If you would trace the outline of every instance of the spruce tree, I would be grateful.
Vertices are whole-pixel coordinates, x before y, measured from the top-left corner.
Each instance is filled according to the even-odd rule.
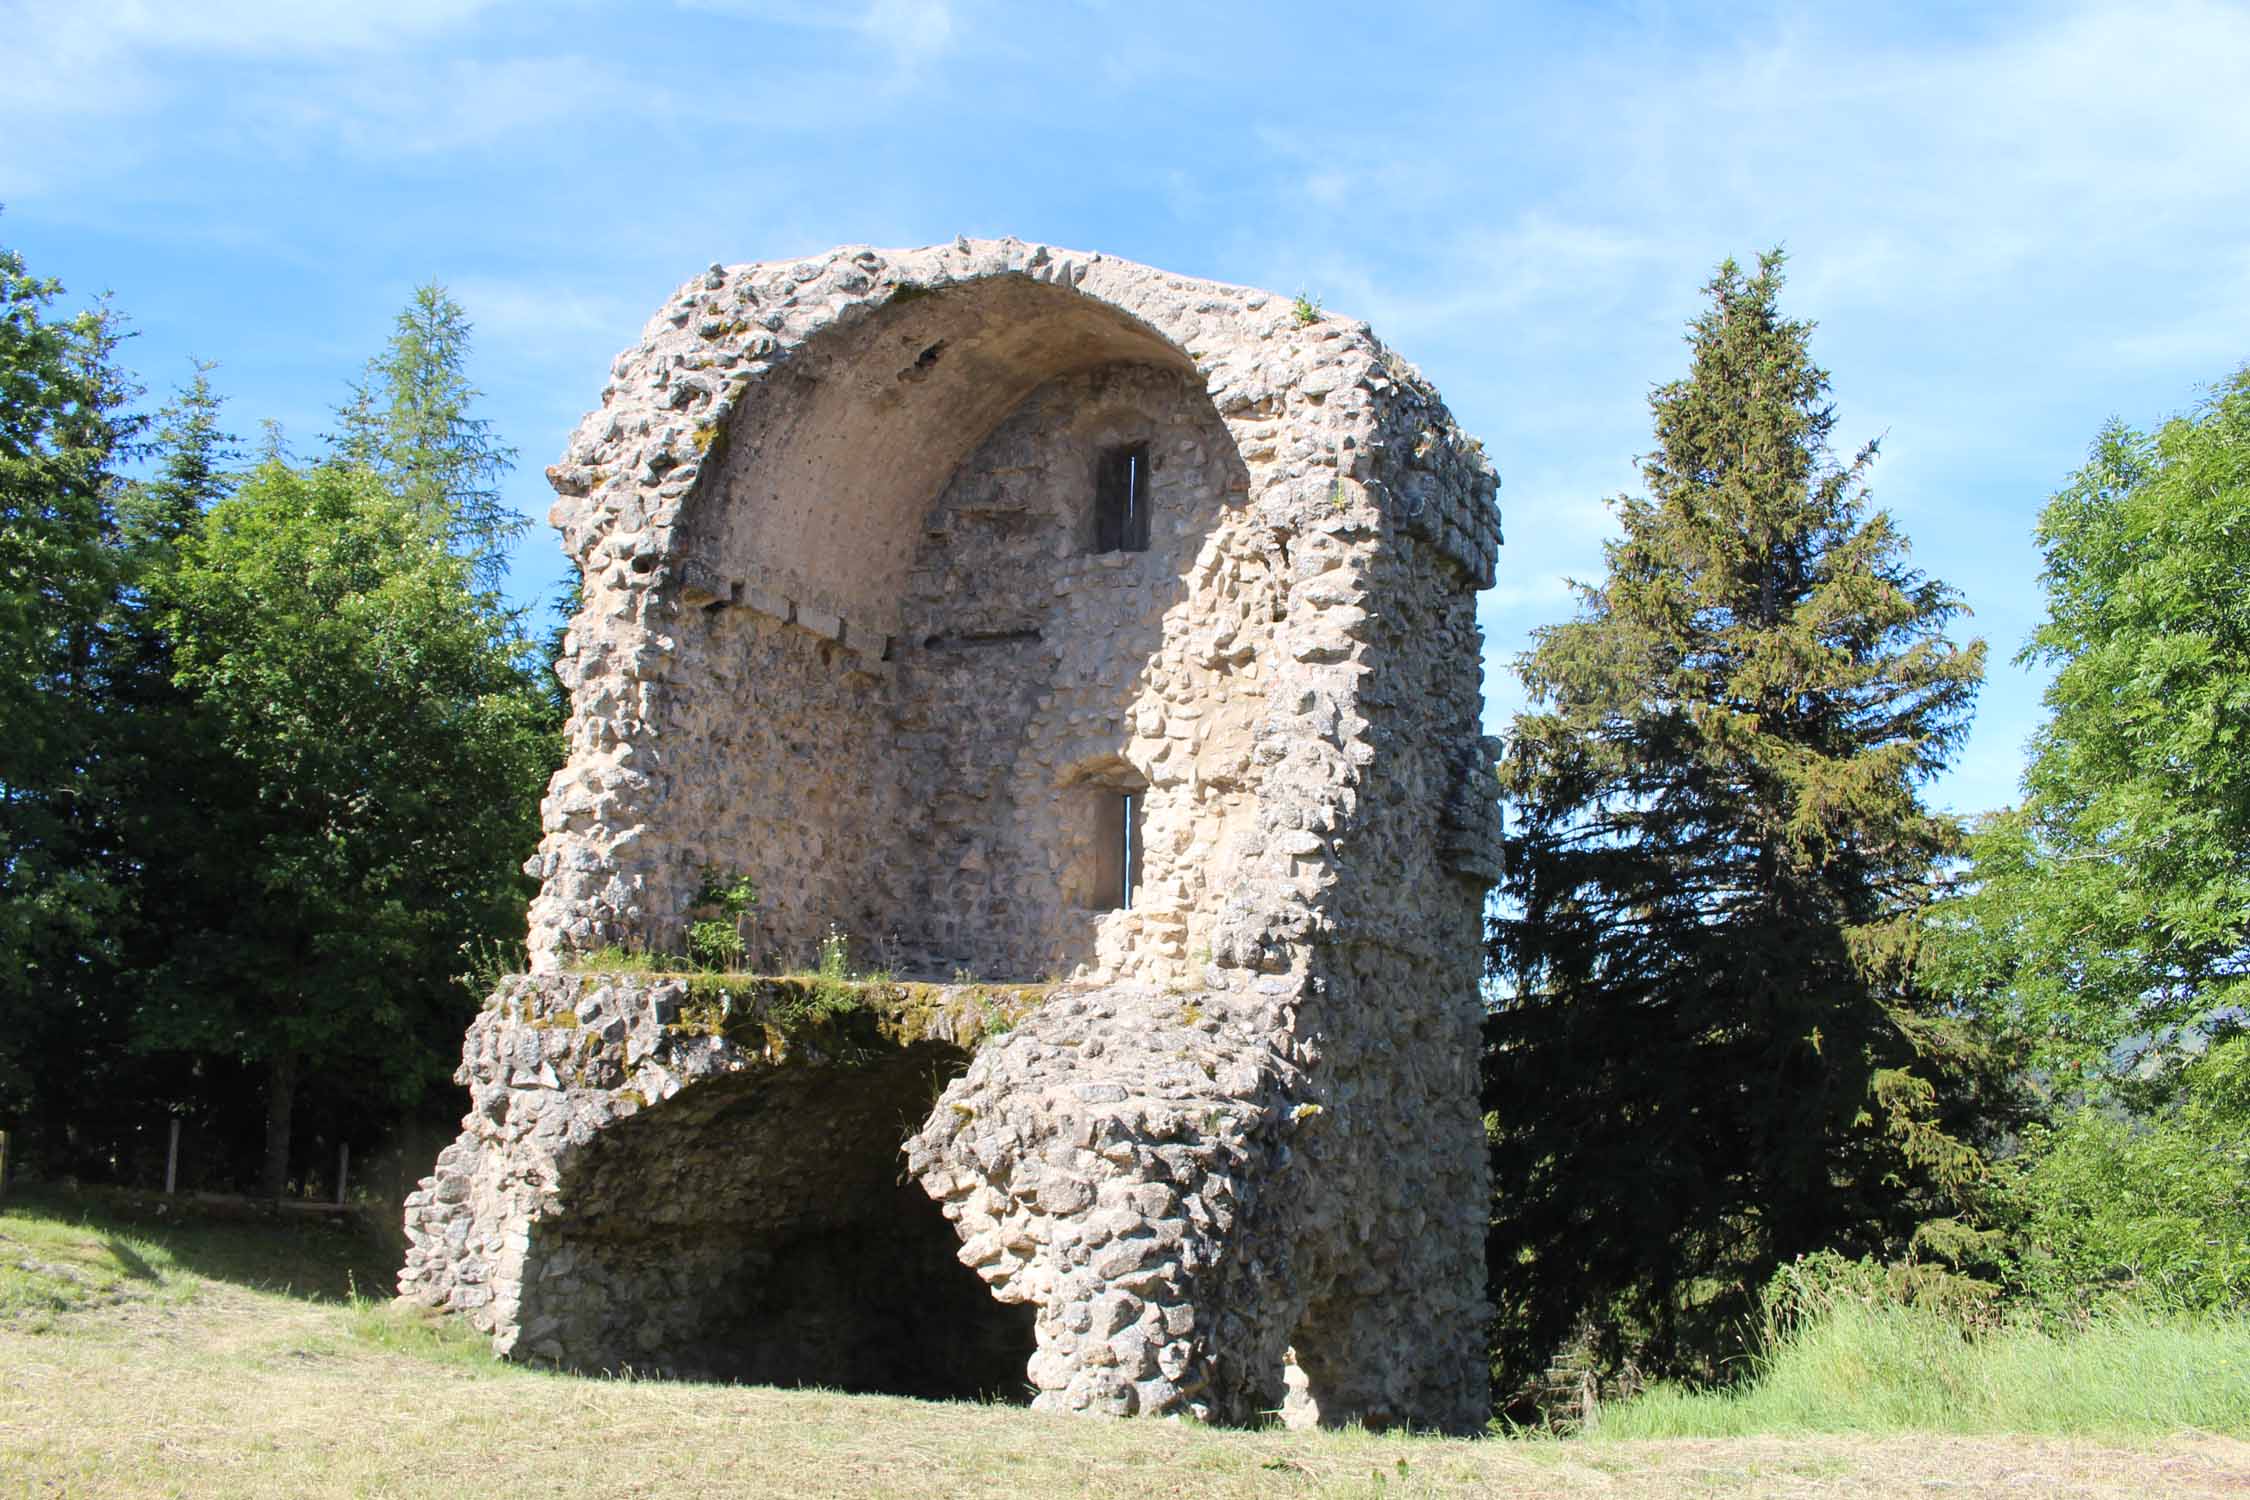
[[[57,1067],[94,1044],[90,1028],[69,1035],[90,955],[107,948],[120,902],[106,869],[109,838],[98,797],[108,662],[103,633],[120,584],[116,507],[117,467],[129,455],[139,423],[126,412],[135,390],[116,362],[120,322],[105,306],[58,318],[48,313],[60,284],[30,274],[21,255],[0,246],[0,1120],[67,1095],[71,1082]]]
[[[350,399],[336,411],[339,429],[329,440],[333,460],[377,472],[417,516],[441,532],[455,551],[470,561],[478,587],[495,590],[507,571],[508,550],[527,524],[504,501],[499,484],[513,466],[517,450],[497,440],[488,420],[472,413],[481,394],[466,375],[472,327],[462,307],[436,282],[417,287],[397,318],[385,351],[369,363],[363,380],[352,385]]]
[[[1496,1167],[1492,1268],[1503,1379],[1528,1379],[1569,1339],[1590,1337],[1605,1359],[1655,1372],[1711,1373],[1746,1299],[1780,1260],[1817,1248],[1895,1255],[1965,1199],[1982,1167],[1964,1137],[1984,1054],[1917,984],[1916,943],[1936,866],[1959,849],[1957,824],[1923,806],[1918,790],[1960,743],[1982,673],[1982,646],[1947,639],[1958,595],[1909,566],[1905,537],[1865,496],[1875,445],[1835,462],[1828,375],[1810,359],[1810,325],[1779,313],[1782,255],[1773,251],[1752,275],[1722,263],[1690,328],[1691,373],[1651,394],[1657,450],[1641,462],[1647,494],[1614,500],[1620,531],[1599,584],[1577,585],[1578,618],[1543,630],[1517,665],[1532,705],[1516,719],[1501,776],[1511,815],[1502,911],[1490,943],[1496,994],[1485,1071]]]
[[[221,415],[224,402],[209,380],[216,362],[191,360],[192,377],[158,413],[149,455],[154,473],[126,488],[119,504],[121,537],[130,567],[137,570],[154,565],[157,554],[169,552],[193,527],[205,511],[232,493],[243,458],[237,438],[223,429]]]

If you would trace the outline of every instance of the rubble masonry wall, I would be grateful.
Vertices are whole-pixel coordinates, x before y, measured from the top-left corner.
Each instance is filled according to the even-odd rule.
[[[1010,240],[710,270],[665,306],[550,475],[586,592],[558,671],[573,690],[570,760],[549,791],[531,965],[472,1031],[462,1075],[479,1104],[409,1212],[408,1296],[468,1313],[507,1350],[592,1365],[737,1344],[778,1306],[821,1301],[742,1204],[808,1201],[757,1163],[802,1160],[748,1122],[783,1097],[811,1140],[833,1139],[836,1181],[872,1181],[897,1148],[998,1306],[1029,1309],[1036,1403],[1067,1410],[1476,1427],[1484,1419],[1484,1175],[1475,1083],[1479,917],[1497,833],[1473,596],[1492,581],[1499,540],[1493,471],[1420,377],[1358,322],[1301,315],[1286,299]],[[675,953],[703,869],[754,877],[766,957],[799,960],[831,921],[850,931],[860,960],[941,978],[1058,982],[1011,1026],[945,1053],[938,1099],[898,1100],[888,1132],[845,1128],[908,1072],[865,1059],[822,1123],[821,1088],[777,1081],[765,1042],[664,1019],[664,979],[570,973],[604,946]],[[1086,514],[1101,453],[1147,442],[1155,521],[1147,552],[1092,552]],[[1144,799],[1143,878],[1131,911],[1103,909],[1091,797],[1128,786]],[[875,1347],[816,1316],[756,1378]],[[722,1246],[682,1281],[681,1262],[601,1225],[675,1222],[679,1242]],[[790,1234],[825,1234],[889,1210],[819,1210],[817,1193]],[[552,1051],[607,1063],[558,1071]]]

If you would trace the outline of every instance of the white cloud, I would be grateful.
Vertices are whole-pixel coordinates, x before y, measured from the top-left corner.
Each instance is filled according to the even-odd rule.
[[[213,88],[211,68],[256,69],[250,79],[222,89],[197,122],[199,129],[219,118],[289,129],[317,123],[342,128],[361,123],[363,140],[394,135],[397,125],[446,118],[461,128],[490,134],[546,119],[552,110],[531,110],[520,67],[503,64],[480,77],[463,79],[463,65],[454,59],[408,58],[414,50],[465,32],[502,0],[343,0],[319,5],[268,0],[0,0],[0,31],[11,43],[10,87],[0,94],[0,184],[17,193],[71,182],[88,169],[130,167],[159,145],[121,122],[158,115],[178,99]],[[429,138],[429,129],[409,129],[407,141]]]
[[[635,334],[650,309],[625,295],[590,292],[581,283],[543,278],[473,276],[454,279],[447,287],[474,324],[481,359],[490,364],[545,365],[596,351],[606,360],[613,344],[622,346]],[[587,393],[573,387],[566,390],[568,402],[581,403]]]
[[[1729,251],[1745,256],[1779,240],[1794,249],[1793,295],[1802,305],[1910,308],[2036,297],[2044,280],[2098,279],[2131,264],[2187,283],[2236,268],[2191,243],[2198,231],[2239,217],[2250,196],[2250,6],[2175,0],[2168,4],[2104,4],[1997,19],[1989,37],[1950,47],[1879,45],[1858,24],[1784,24],[1752,43],[1696,55],[1671,34],[1552,70],[1553,83],[1493,99],[1481,116],[1459,119],[1435,181],[1422,120],[1311,147],[1270,126],[1256,133],[1287,178],[1276,194],[1321,217],[1333,210],[1381,225],[1415,215],[1437,225],[1443,276],[1415,276],[1425,265],[1370,244],[1361,261],[1385,267],[1391,287],[1335,255],[1338,281],[1363,283],[1386,324],[1439,330],[1468,314],[1583,321],[1607,305],[1683,304],[1682,280]]]
[[[341,0],[316,6],[280,0],[34,0],[0,0],[0,32],[11,38],[10,101],[0,112],[94,114],[128,111],[167,91],[169,70],[192,59],[284,62],[331,61],[407,47],[468,24],[497,0]]]
[[[1876,499],[1913,519],[1922,564],[1969,589],[1994,637],[1993,690],[1946,798],[1971,807],[2006,800],[2037,693],[2006,660],[2036,606],[2030,521],[2107,410],[2155,420],[2250,353],[2250,6],[2201,0],[2099,3],[1949,14],[1943,39],[1851,12],[1813,18],[1728,8],[1673,24],[1669,8],[1577,25],[1578,56],[1548,56],[1523,88],[1446,96],[1437,77],[1428,104],[1327,140],[1280,125],[1261,130],[1273,213],[1256,246],[1275,285],[1306,281],[1340,312],[1361,315],[1429,372],[1502,469],[1509,546],[1482,614],[1498,667],[1538,624],[1568,616],[1554,590],[1563,575],[1599,576],[1607,516],[1585,501],[1635,483],[1626,459],[1649,445],[1645,390],[1681,370],[1680,333],[1712,264],[1783,242],[1791,252],[1788,310],[1821,322],[1814,353],[1837,371],[1841,446],[1887,430]],[[1486,687],[1497,715],[1519,697],[1503,671]],[[1742,40],[1709,44],[1714,15]],[[1560,452],[1616,460],[1612,466],[1557,461]]]
[[[329,0],[314,6],[299,0],[192,0],[33,0],[22,7],[34,27],[97,36],[118,51],[181,51],[255,58],[326,56],[390,49],[455,29],[493,5],[497,0]]]
[[[895,58],[914,64],[940,56],[951,48],[955,29],[954,17],[949,0],[872,0],[856,22],[856,29],[865,37],[889,49]]]
[[[911,69],[936,59],[952,49],[958,28],[953,0],[870,0],[857,10],[798,0],[677,0],[681,7],[800,29],[852,32],[890,57],[901,69]]]
[[[579,116],[588,100],[620,97],[628,84],[603,64],[576,55],[491,58],[457,57],[429,61],[403,77],[390,70],[336,69],[309,88],[301,75],[282,77],[237,97],[229,106],[250,130],[266,135],[275,151],[295,151],[333,140],[363,155],[399,156],[470,150]],[[660,91],[643,91],[644,103],[660,96]]]

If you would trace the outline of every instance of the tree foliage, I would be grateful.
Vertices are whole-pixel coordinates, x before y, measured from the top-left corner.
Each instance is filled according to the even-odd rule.
[[[1917,973],[1917,936],[1935,865],[1957,850],[1957,826],[1922,806],[1918,788],[1958,746],[1981,674],[1982,646],[1947,639],[1958,596],[1910,566],[1904,536],[1864,498],[1873,444],[1842,465],[1830,456],[1829,376],[1810,360],[1809,325],[1781,316],[1778,251],[1749,276],[1723,263],[1690,330],[1691,372],[1651,395],[1657,449],[1641,463],[1647,495],[1619,497],[1604,579],[1578,588],[1578,618],[1543,630],[1517,665],[1533,705],[1516,719],[1501,775],[1513,822],[1490,959],[1501,997],[1489,1023],[1486,1083],[1496,1169],[1492,1269],[1506,1379],[1526,1378],[1574,1331],[1591,1330],[1608,1357],[1658,1369],[1707,1370],[1725,1327],[1779,1261],[1804,1250],[1896,1251],[1963,1202],[1983,1168],[1966,1136],[1974,1084],[1993,1063],[1972,1035],[1930,1001]]]
[[[294,467],[270,427],[264,459],[246,478],[206,364],[160,413],[140,478],[130,384],[115,365],[116,323],[104,312],[50,316],[57,289],[0,251],[0,859],[0,1123],[28,1124],[53,1170],[128,1172],[136,1135],[175,1111],[239,1138],[259,1125],[235,1100],[265,1098],[264,1188],[278,1192],[288,1175],[294,1102],[385,1121],[447,1070],[468,1005],[455,982],[464,950],[518,939],[539,793],[557,752],[550,684],[517,622],[489,590],[514,529],[495,488],[510,455],[471,408],[464,318],[436,287],[419,291],[373,374],[383,402],[362,460]]]
[[[472,328],[464,310],[437,282],[417,287],[395,321],[393,334],[337,413],[340,431],[330,440],[335,459],[379,474],[402,501],[472,563],[474,580],[481,588],[495,589],[506,571],[508,549],[524,530],[525,521],[504,502],[499,485],[513,465],[517,450],[500,442],[473,406],[482,393],[469,383],[466,371]]]
[[[2250,366],[2214,391],[2202,408],[2147,435],[2112,421],[2096,439],[2086,463],[2048,504],[2039,523],[2048,614],[2020,659],[2057,668],[2045,698],[2051,716],[2033,739],[2022,804],[1979,828],[1965,898],[1949,905],[1940,951],[1948,981],[2000,1026],[2021,1030],[2054,1062],[2067,1066],[2126,1064],[2189,1033],[2238,1020],[2250,998]]]
[[[134,390],[115,360],[119,324],[105,307],[57,318],[50,311],[61,285],[30,275],[21,256],[0,246],[0,1110],[22,1107],[36,1085],[40,1040],[60,1034],[54,1011],[68,1012],[89,956],[104,948],[117,906],[98,800],[106,662],[98,638],[122,577],[115,545],[117,470],[139,425],[125,410]]]
[[[515,633],[468,584],[468,564],[365,470],[334,464],[303,471],[268,463],[181,541],[176,565],[147,582],[190,704],[174,777],[202,835],[168,853],[185,888],[210,893],[197,919],[176,927],[141,1014],[144,1038],[158,1047],[229,1052],[263,1061],[280,1107],[302,1071],[358,1072],[406,1098],[446,1070],[442,1037],[461,1023],[452,975],[464,935],[503,935],[519,921],[524,893],[516,865],[536,835],[536,794],[552,753],[541,696]]]
[[[1998,1208],[2011,1234],[2013,1279],[2039,1306],[2076,1315],[2121,1301],[2180,1311],[2225,1310],[2250,1297],[2250,1038],[2236,1036],[2181,1064],[2171,1097],[2140,1113],[2106,1097],[2080,1102],[2050,1123],[2027,1128],[2023,1150],[2003,1163]]]
[[[164,558],[212,506],[232,492],[243,458],[236,438],[222,428],[223,400],[209,379],[216,363],[195,360],[191,379],[158,414],[152,444],[155,473],[125,490],[121,502],[121,539],[131,567],[142,571]]]

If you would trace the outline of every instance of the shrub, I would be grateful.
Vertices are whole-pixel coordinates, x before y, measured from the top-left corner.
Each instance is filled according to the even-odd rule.
[[[2028,1131],[2024,1151],[2001,1166],[2002,1201],[2016,1242],[2015,1276],[2023,1291],[2049,1311],[2081,1312],[2118,1302],[2185,1311],[2228,1308],[2250,1294],[2250,1056],[2250,1037],[2223,1041],[2182,1069],[2180,1097],[2150,1114],[2133,1114],[2111,1103],[2082,1103],[2049,1126]]]

